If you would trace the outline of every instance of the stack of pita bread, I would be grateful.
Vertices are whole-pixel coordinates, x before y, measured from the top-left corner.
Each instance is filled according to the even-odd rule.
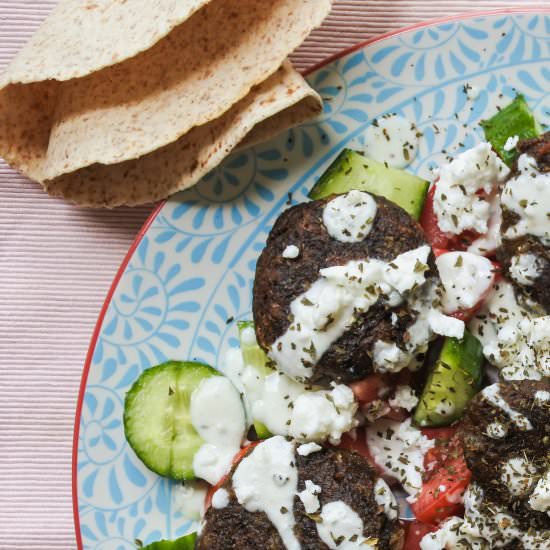
[[[193,185],[237,147],[256,143],[319,113],[322,101],[285,59],[328,14],[332,0],[62,0],[0,78],[0,154],[15,168],[42,184],[48,193],[81,205],[109,207],[140,204],[160,199]]]

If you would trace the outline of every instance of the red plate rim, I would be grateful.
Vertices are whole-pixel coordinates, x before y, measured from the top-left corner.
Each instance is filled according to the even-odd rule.
[[[94,352],[105,315],[115,292],[129,262],[140,243],[166,202],[166,199],[157,205],[138,233],[122,262],[109,289],[99,315],[91,338],[82,373],[75,414],[72,451],[72,495],[75,532],[78,550],[83,550],[78,504],[77,467],[78,447],[81,414],[88,376]],[[342,50],[314,65],[303,72],[305,76],[348,54],[391,37],[399,35],[413,30],[443,23],[478,17],[485,17],[495,15],[541,13],[550,13],[550,8],[542,7],[532,7],[528,8],[516,7],[482,11],[475,11],[438,18],[431,19],[379,35]]]

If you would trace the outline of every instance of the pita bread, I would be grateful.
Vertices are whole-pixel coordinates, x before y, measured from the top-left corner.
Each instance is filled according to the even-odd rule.
[[[97,174],[97,165],[113,166],[147,156],[176,142],[196,129],[220,120],[237,104],[251,94],[250,105],[259,105],[251,90],[270,77],[281,65],[286,57],[329,12],[332,0],[154,0],[63,0],[10,66],[0,83],[0,154],[12,165],[39,182],[49,182],[46,189],[58,188],[51,183],[64,176],[63,181],[74,181],[70,176],[88,167]],[[280,101],[282,115],[275,120],[273,111],[267,116],[271,119],[251,134],[251,129],[235,131],[232,136],[249,134],[249,143],[271,134],[297,119],[303,119],[303,102]],[[317,103],[318,99],[311,91],[305,92],[306,83],[301,82],[302,91]],[[265,120],[254,114],[255,125]]]
[[[246,145],[254,143],[258,138],[267,139],[284,129],[307,120],[321,111],[322,105],[320,98],[287,61],[276,73],[256,88],[222,117],[205,125],[197,127],[175,142],[140,158],[113,165],[96,164],[46,182],[46,190],[52,195],[62,197],[80,205],[96,207],[102,206],[137,205],[163,198],[192,185],[216,166],[247,137]]]

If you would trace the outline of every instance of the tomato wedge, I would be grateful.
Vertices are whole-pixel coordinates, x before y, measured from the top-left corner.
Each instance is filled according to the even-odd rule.
[[[362,404],[369,403],[378,399],[381,390],[387,385],[386,381],[386,377],[380,374],[372,374],[361,380],[351,383],[350,386],[357,400]]]
[[[213,494],[221,487],[222,487],[229,477],[229,473],[221,478],[218,482],[208,490],[205,500],[205,511],[208,510],[211,505]],[[240,450],[234,457],[232,461],[232,466],[237,465],[248,453],[252,449],[262,441],[256,441],[240,449]]]
[[[420,546],[420,543],[425,535],[438,529],[435,526],[423,523],[419,521],[413,521],[411,522],[407,522],[405,526],[406,530],[406,536],[404,545],[403,550],[419,550]]]
[[[450,237],[440,229],[434,207],[434,197],[436,189],[436,185],[434,182],[431,186],[428,192],[421,216],[419,221],[428,242],[434,249],[445,249],[448,251],[465,251],[469,245],[480,236],[478,233],[469,230],[465,231],[459,235],[454,235]]]
[[[471,479],[471,473],[466,464],[460,442],[456,434],[456,427],[422,430],[423,434],[428,438],[436,440],[436,445],[426,453],[425,458],[426,479],[416,501],[411,506],[417,520],[427,524],[435,524],[449,516],[459,514],[462,509],[462,497]]]

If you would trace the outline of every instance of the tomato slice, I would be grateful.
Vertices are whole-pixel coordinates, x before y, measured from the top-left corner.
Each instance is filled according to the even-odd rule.
[[[440,230],[436,214],[434,208],[434,196],[436,188],[436,184],[432,184],[428,192],[420,219],[420,224],[424,231],[428,243],[434,248],[448,249],[450,240],[443,231]]]
[[[404,550],[419,550],[421,541],[425,535],[436,530],[437,527],[417,521],[413,521],[405,523],[406,533],[405,543],[403,549]]]
[[[426,479],[416,501],[411,506],[416,518],[422,522],[430,524],[434,524],[452,515],[458,514],[462,508],[462,497],[471,479],[471,473],[466,464],[459,438],[456,436],[457,426],[441,428],[423,429],[422,433],[430,439],[436,440],[436,445],[426,453],[424,461]]]
[[[211,505],[213,494],[221,487],[222,487],[229,477],[229,473],[221,478],[214,486],[211,486],[206,495],[205,502],[205,511],[208,510]],[[232,461],[232,466],[237,465],[246,455],[252,449],[262,441],[256,441],[242,448],[237,452]]]
[[[380,398],[379,395],[380,391],[387,385],[386,381],[386,377],[380,374],[372,374],[362,380],[349,384],[357,400],[362,404],[369,403]]]

